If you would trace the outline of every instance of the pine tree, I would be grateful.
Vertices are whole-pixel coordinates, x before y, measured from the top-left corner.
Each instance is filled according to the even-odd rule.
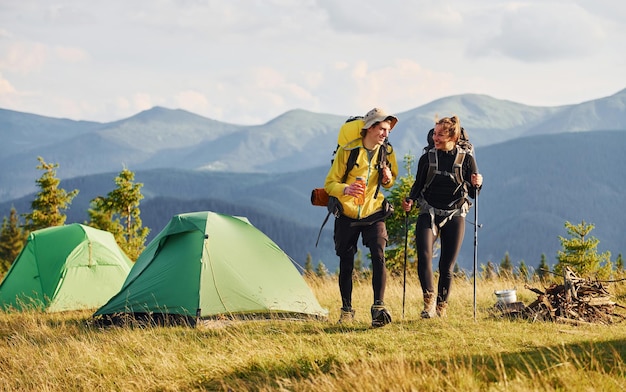
[[[310,253],[307,253],[307,255],[304,266],[304,275],[307,276],[312,276],[314,273],[313,266],[312,257]]]
[[[63,189],[59,188],[60,181],[56,176],[56,169],[60,166],[57,164],[46,163],[42,157],[38,157],[39,164],[36,168],[45,172],[42,175],[36,182],[40,190],[35,199],[31,204],[32,212],[24,215],[25,221],[25,230],[31,231],[54,226],[60,226],[64,224],[66,220],[66,215],[61,212],[68,208],[74,197],[78,194],[79,190],[74,190],[68,193]]]
[[[328,271],[325,265],[320,261],[317,266],[316,270],[316,274],[319,278],[323,278],[327,277],[328,273]]]
[[[561,275],[566,267],[570,267],[574,272],[580,276],[587,277],[594,275],[598,278],[602,279],[606,279],[610,277],[612,271],[612,267],[610,259],[610,252],[605,252],[601,254],[597,254],[597,247],[599,240],[589,234],[595,226],[592,224],[586,224],[584,220],[579,224],[574,225],[569,222],[565,222],[565,227],[571,238],[559,237],[563,250],[557,251],[557,257],[558,261],[554,268],[554,272]]]
[[[467,277],[465,271],[461,270],[461,269],[458,263],[455,263],[453,270],[453,275],[458,278],[465,278]]]
[[[499,273],[498,272],[499,277],[505,279],[509,279],[513,277],[513,265],[510,259],[509,253],[507,252],[506,251],[505,255],[500,264]]]
[[[145,241],[150,229],[142,226],[139,206],[143,196],[140,191],[143,184],[134,182],[134,172],[124,168],[115,179],[117,187],[105,197],[97,197],[91,201],[91,207],[88,212],[91,220],[88,224],[93,227],[111,232],[122,249],[134,262],[145,248]]]
[[[548,264],[547,263],[545,254],[541,255],[540,263],[536,271],[537,277],[538,277],[540,281],[545,281],[550,272],[550,268]]]
[[[90,202],[90,209],[87,211],[90,218],[90,222],[86,223],[90,226],[112,233],[117,238],[120,234],[121,236],[122,228],[121,224],[114,223],[112,206],[111,202],[105,197],[98,196]]]
[[[384,193],[387,200],[393,205],[395,212],[392,216],[385,221],[389,239],[385,254],[387,268],[391,274],[399,275],[403,273],[405,254],[405,230],[408,230],[407,241],[408,245],[406,248],[407,253],[406,257],[408,262],[416,259],[415,247],[409,245],[413,243],[415,237],[414,230],[414,222],[418,212],[418,208],[413,208],[411,212],[407,215],[402,208],[401,204],[404,198],[408,196],[416,176],[411,173],[411,168],[415,162],[415,158],[409,154],[404,157],[404,167],[407,174],[396,178],[394,185],[388,193]]]
[[[13,262],[17,257],[21,251],[27,239],[28,234],[23,229],[20,224],[18,215],[16,210],[13,206],[10,211],[10,215],[8,219],[4,216],[0,234],[0,276],[7,272]]]

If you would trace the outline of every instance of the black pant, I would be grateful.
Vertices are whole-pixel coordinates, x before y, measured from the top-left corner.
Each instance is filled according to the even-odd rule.
[[[464,236],[465,230],[465,218],[461,216],[457,216],[452,218],[439,229],[440,245],[439,271],[440,275],[438,283],[437,296],[438,302],[447,302],[451,286],[456,259],[460,251]],[[420,282],[423,292],[429,292],[434,293],[434,280],[432,266],[433,250],[433,246],[437,238],[433,233],[431,225],[431,218],[429,214],[420,214],[416,224],[416,244],[418,260],[418,264],[417,269]],[[435,222],[438,223],[445,217],[435,216]]]
[[[342,307],[347,308],[351,308],[352,294],[353,285],[352,278],[354,267],[354,257],[357,251],[357,247],[359,235],[362,236],[363,245],[369,248],[372,261],[372,284],[374,301],[383,301],[386,284],[386,278],[387,272],[385,262],[385,255],[384,251],[386,246],[388,237],[385,222],[381,221],[366,225],[358,225],[359,221],[342,216],[335,220],[334,237],[336,254],[339,256],[339,287],[342,300]]]

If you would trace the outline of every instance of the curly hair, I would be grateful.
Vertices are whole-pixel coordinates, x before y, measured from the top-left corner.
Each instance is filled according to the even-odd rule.
[[[461,132],[460,119],[455,115],[451,117],[444,117],[436,121],[436,125],[440,125],[442,131],[447,132],[449,137],[456,142],[459,140]]]

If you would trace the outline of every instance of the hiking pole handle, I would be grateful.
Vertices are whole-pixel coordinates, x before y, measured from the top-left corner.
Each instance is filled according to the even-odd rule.
[[[410,203],[408,202],[412,200],[408,197],[405,197],[404,201],[407,203]],[[409,213],[409,211],[405,211],[405,216],[408,217]]]

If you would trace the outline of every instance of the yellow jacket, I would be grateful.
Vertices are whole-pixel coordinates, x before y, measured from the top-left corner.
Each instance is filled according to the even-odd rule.
[[[362,143],[362,139],[360,138],[349,143],[338,149],[336,156],[326,178],[324,187],[327,193],[331,196],[337,197],[341,203],[343,208],[343,214],[348,217],[355,219],[363,219],[379,211],[381,211],[384,199],[383,193],[381,188],[375,200],[374,197],[378,183],[379,175],[377,165],[380,146],[375,148],[371,161],[369,161],[367,152]],[[359,176],[364,178],[366,183],[366,192],[364,205],[360,206],[355,205],[353,196],[343,194],[345,188],[356,180]],[[389,146],[391,151],[387,156],[392,175],[390,183],[380,186],[388,189],[392,187],[396,178],[398,173],[398,168],[395,153]],[[358,157],[355,165],[349,172],[345,183],[341,182],[346,169],[348,158],[351,151],[356,148],[360,149]]]

